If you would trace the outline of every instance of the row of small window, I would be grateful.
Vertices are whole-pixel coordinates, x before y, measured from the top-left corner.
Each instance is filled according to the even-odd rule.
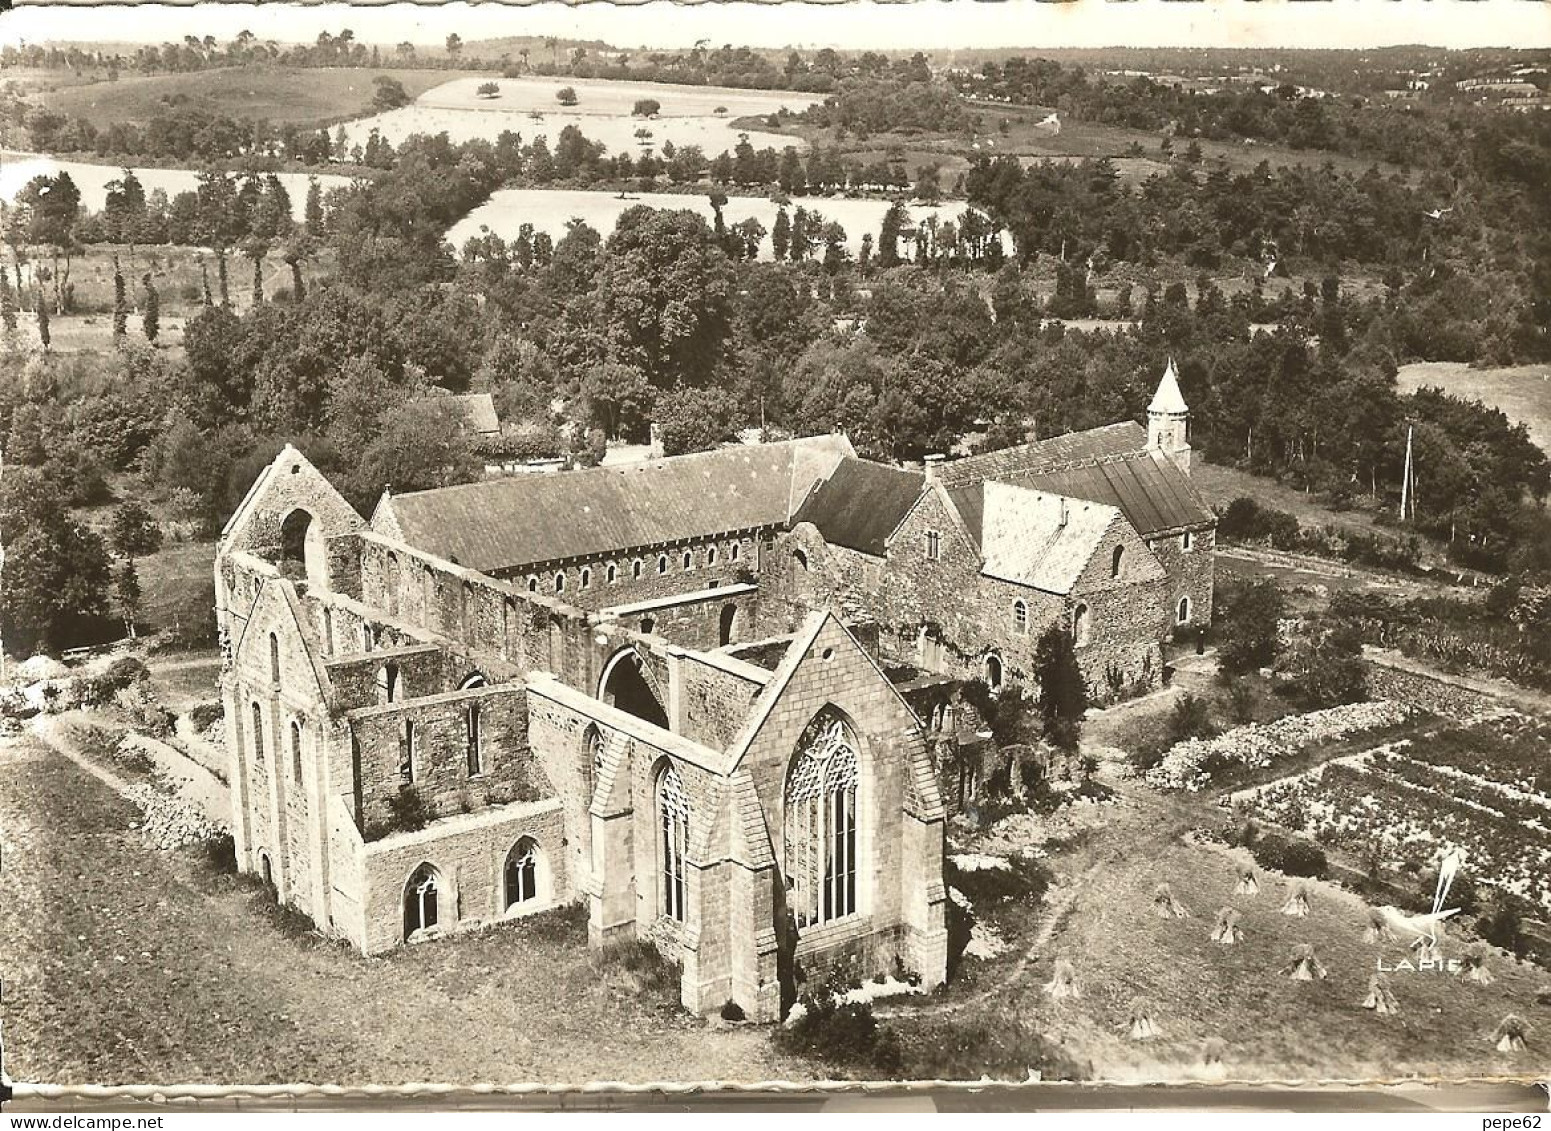
[[[592,567],[582,567],[578,575],[578,588],[583,591],[592,588]],[[616,584],[620,579],[619,564],[610,562],[605,569],[605,584]],[[669,573],[671,562],[669,553],[660,553],[656,562],[656,574],[660,576]],[[681,568],[684,573],[696,569],[693,550],[685,550],[680,557]],[[553,579],[553,590],[556,594],[566,592],[567,578],[565,571],[557,571]],[[631,564],[631,580],[641,580],[645,573],[646,565],[643,559],[637,558]],[[705,551],[704,568],[714,567],[719,559],[718,547],[712,546]],[[729,546],[728,559],[736,563],[741,557],[741,545],[735,542]],[[528,592],[537,592],[541,581],[537,575],[529,575],[527,579]]]
[[[1073,616],[1073,634],[1079,644],[1086,643],[1091,629],[1091,618],[1088,606],[1084,604],[1077,606]],[[1014,633],[1018,635],[1028,635],[1031,625],[1028,604],[1020,598],[1014,602],[1012,609],[1012,625]],[[1187,595],[1179,599],[1175,609],[1177,625],[1184,625],[1190,622],[1192,615],[1192,601]]]
[[[288,727],[292,779],[296,785],[302,784],[303,768],[302,745],[304,723],[300,718],[292,718]],[[265,730],[261,705],[256,701],[251,704],[251,728],[252,748],[256,762],[262,762],[266,755],[265,746]]]

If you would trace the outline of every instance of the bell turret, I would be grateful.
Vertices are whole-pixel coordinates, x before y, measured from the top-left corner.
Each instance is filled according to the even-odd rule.
[[[1170,358],[1163,376],[1148,409],[1148,447],[1161,451],[1175,461],[1180,468],[1188,473],[1190,469],[1190,447],[1188,439],[1189,409],[1180,390],[1174,360]]]

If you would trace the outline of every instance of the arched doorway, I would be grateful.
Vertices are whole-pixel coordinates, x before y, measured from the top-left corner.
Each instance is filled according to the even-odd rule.
[[[736,642],[739,616],[739,610],[736,604],[729,603],[723,607],[720,614],[719,631],[719,640],[720,646],[726,646]]]
[[[440,873],[430,863],[422,863],[411,875],[404,889],[404,937],[407,941],[415,933],[433,928],[438,925],[442,890]]]
[[[987,686],[994,691],[999,690],[1003,682],[1003,667],[1001,659],[995,652],[987,654],[984,659],[984,675]]]
[[[664,729],[668,729],[668,719],[641,654],[631,647],[618,652],[609,662],[600,681],[599,698],[606,703]]]

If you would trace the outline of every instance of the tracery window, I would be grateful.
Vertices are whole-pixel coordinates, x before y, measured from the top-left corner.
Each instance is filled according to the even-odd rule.
[[[791,885],[788,902],[799,928],[828,922],[857,912],[857,802],[858,760],[855,736],[844,720],[823,712],[806,728],[788,775],[784,798],[784,870]]]
[[[657,786],[657,796],[662,892],[661,913],[682,923],[686,918],[686,895],[685,862],[689,825],[689,806],[680,775],[670,763],[660,773]]]
[[[538,874],[538,846],[530,836],[519,839],[507,856],[504,870],[505,892],[505,907],[509,909],[518,904],[535,900],[538,896],[537,882]]]

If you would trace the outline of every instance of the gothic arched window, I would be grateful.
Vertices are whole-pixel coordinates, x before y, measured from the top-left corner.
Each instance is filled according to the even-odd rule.
[[[844,720],[823,712],[806,728],[789,771],[784,796],[784,869],[790,883],[789,906],[799,927],[826,922],[856,913],[858,759],[855,736]]]
[[[519,904],[533,901],[538,898],[538,847],[533,838],[525,836],[518,840],[507,856],[504,870],[505,908],[509,910]]]
[[[423,863],[413,873],[406,885],[404,895],[404,935],[406,939],[417,932],[435,927],[438,922],[438,899],[440,887],[440,875],[430,863]]]
[[[681,922],[685,921],[686,888],[685,863],[689,825],[689,806],[680,775],[670,763],[659,774],[656,791],[660,846],[660,859],[662,883],[661,914]]]

